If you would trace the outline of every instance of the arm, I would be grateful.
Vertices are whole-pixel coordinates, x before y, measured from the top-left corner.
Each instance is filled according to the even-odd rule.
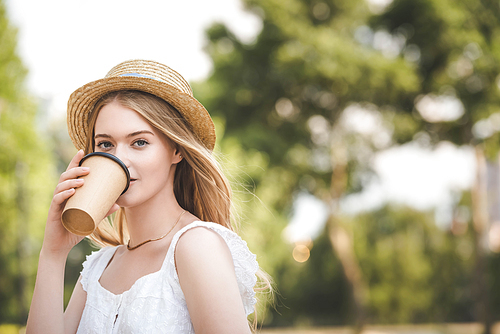
[[[62,226],[61,215],[68,198],[74,194],[75,188],[83,185],[83,180],[76,177],[88,174],[90,170],[77,166],[84,154],[81,150],[73,157],[66,171],[62,174],[56,187],[52,201],[49,209],[42,248],[40,254],[37,275],[34,292],[27,323],[27,333],[43,333],[58,334],[66,332],[71,333],[76,332],[84,305],[86,296],[82,296],[81,284],[77,284],[70,303],[68,316],[63,316],[64,276],[65,262],[70,250],[84,238],[70,233]]]
[[[81,285],[79,279],[75,287],[66,311],[63,314],[64,284],[64,272],[66,257],[59,259],[46,256],[42,250],[40,256],[34,293],[29,315],[26,333],[76,333],[86,300],[86,294]]]
[[[232,257],[226,243],[217,233],[201,227],[197,227],[187,231],[182,235],[178,242],[175,253],[175,258],[180,284],[185,296],[192,323],[197,334],[251,333],[245,313],[236,278]]]
[[[64,319],[65,333],[76,333],[85,306],[87,294],[83,289],[81,282],[81,275],[75,286],[71,297],[68,305],[64,313]]]
[[[35,288],[28,318],[26,333],[64,333],[63,312],[63,290],[64,272],[66,256],[62,253],[59,257],[48,254],[42,249],[40,254],[37,274]]]

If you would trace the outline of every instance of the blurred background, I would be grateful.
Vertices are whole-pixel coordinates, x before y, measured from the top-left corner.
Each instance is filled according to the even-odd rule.
[[[500,333],[500,229],[500,2],[491,0],[193,0],[179,1],[81,0],[0,0],[0,333],[22,333],[29,307],[47,211],[57,179],[76,151],[67,136],[65,106],[70,93],[83,84],[103,77],[112,66],[131,58],[153,59],[168,65],[188,78],[198,99],[207,107],[216,124],[218,139],[215,151],[233,184],[241,235],[275,282],[276,292],[273,304],[263,298],[257,310],[265,333]],[[66,271],[65,297],[67,302],[91,246],[84,241],[69,254]]]

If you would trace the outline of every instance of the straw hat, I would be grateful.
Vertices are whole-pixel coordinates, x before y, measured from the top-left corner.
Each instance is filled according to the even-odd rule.
[[[180,112],[196,135],[209,150],[213,150],[216,138],[214,124],[209,114],[202,104],[194,98],[191,88],[185,79],[178,73],[172,69],[158,62],[142,60],[130,60],[119,64],[110,70],[106,76],[102,79],[91,82],[74,91],[69,98],[67,116],[68,130],[71,140],[77,149],[85,149],[87,137],[91,132],[88,128],[88,117],[97,101],[106,94],[114,91],[127,90],[135,90],[150,93],[165,100]]]

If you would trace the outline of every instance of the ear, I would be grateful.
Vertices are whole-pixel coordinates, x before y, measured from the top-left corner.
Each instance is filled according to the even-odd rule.
[[[183,159],[181,151],[177,148],[175,148],[173,155],[172,163],[175,164],[179,163]]]

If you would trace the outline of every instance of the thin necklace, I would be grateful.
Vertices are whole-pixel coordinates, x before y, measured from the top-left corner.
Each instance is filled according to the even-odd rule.
[[[157,241],[162,239],[166,237],[175,227],[184,213],[187,211],[185,210],[181,213],[172,227],[167,233],[162,236],[158,238],[152,239],[147,240],[135,246],[131,247],[130,246],[130,239],[127,244],[127,249],[129,250],[133,250],[145,244],[153,241]]]

